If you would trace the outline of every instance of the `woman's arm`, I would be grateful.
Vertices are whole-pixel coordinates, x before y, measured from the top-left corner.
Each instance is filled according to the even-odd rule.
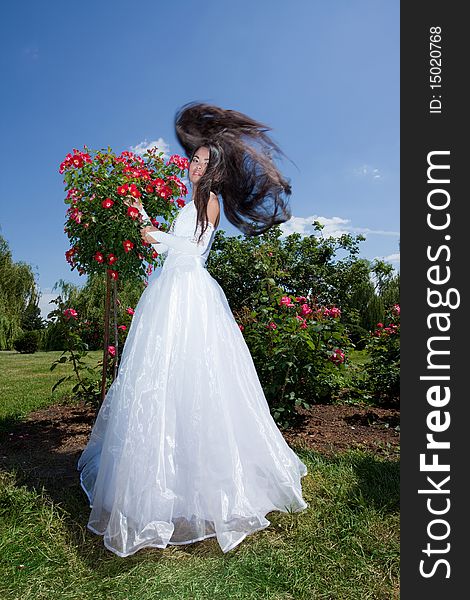
[[[202,255],[206,250],[209,244],[215,229],[214,223],[216,223],[220,212],[220,209],[217,198],[213,199],[211,198],[207,206],[207,212],[208,220],[207,227],[199,242],[200,227],[198,227],[196,234],[192,237],[179,236],[158,230],[154,231],[147,231],[146,240],[152,238],[167,245],[168,246],[186,254],[197,255]]]
[[[215,229],[212,223],[208,221],[207,228],[198,243],[199,233],[197,232],[195,236],[191,237],[178,236],[158,230],[154,231],[149,231],[146,236],[146,240],[152,238],[167,246],[185,254],[196,255],[202,255],[208,247],[213,233]]]
[[[131,203],[125,202],[130,206],[132,206],[138,210],[145,220],[151,221],[150,217],[146,212],[141,202],[135,200]],[[151,243],[151,244],[155,251],[159,254],[163,254],[167,253],[169,248],[166,244],[159,242],[155,243]],[[144,233],[143,236],[145,242],[145,235],[148,231],[149,227],[142,228]]]

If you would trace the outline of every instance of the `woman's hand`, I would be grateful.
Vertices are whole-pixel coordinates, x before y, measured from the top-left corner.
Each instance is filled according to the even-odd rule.
[[[143,206],[140,200],[137,200],[131,196],[126,196],[123,200],[126,205],[130,207],[136,208],[139,211],[143,209]]]
[[[152,232],[153,231],[158,231],[158,228],[151,226],[146,226],[141,229],[141,236],[144,242],[152,244],[157,243],[154,238],[148,239],[148,234]]]

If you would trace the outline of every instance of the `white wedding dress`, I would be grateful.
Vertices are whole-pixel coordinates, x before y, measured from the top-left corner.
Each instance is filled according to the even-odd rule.
[[[301,479],[308,469],[287,444],[271,416],[251,355],[221,287],[204,267],[216,232],[210,223],[199,245],[194,235],[197,213],[193,200],[184,206],[173,223],[169,233],[151,233],[159,242],[155,249],[168,251],[161,272],[151,281],[138,302],[123,350],[118,375],[111,386],[97,416],[89,441],[78,462],[81,483],[92,508],[88,524],[90,530],[103,536],[105,546],[119,556],[128,556],[145,547],[165,548],[169,544],[187,544],[215,536],[223,552],[233,549],[248,535],[269,525],[266,515],[271,511],[300,511],[308,507],[302,496]]]

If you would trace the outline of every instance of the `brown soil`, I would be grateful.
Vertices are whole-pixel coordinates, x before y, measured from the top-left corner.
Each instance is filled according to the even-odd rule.
[[[76,486],[78,477],[76,467],[77,460],[88,439],[95,414],[95,410],[86,404],[72,405],[57,405],[31,413],[25,420],[14,422],[8,432],[0,434],[0,469],[18,471],[30,483],[41,486],[58,485],[64,488]],[[317,405],[308,410],[299,409],[302,421],[298,426],[284,431],[283,435],[291,446],[309,448],[327,455],[355,448],[371,451],[378,455],[394,459],[399,456],[399,411],[392,409],[364,407],[353,405]]]
[[[290,445],[310,448],[325,455],[330,455],[350,449],[360,449],[373,452],[378,455],[390,458],[398,458],[400,450],[400,412],[396,409],[371,407],[362,407],[355,405],[316,405],[307,410],[299,409],[299,413],[304,419],[297,427],[286,430],[282,433]]]

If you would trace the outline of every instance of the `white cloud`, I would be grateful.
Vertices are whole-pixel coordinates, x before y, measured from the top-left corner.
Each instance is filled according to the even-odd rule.
[[[138,155],[142,155],[148,150],[155,147],[160,151],[164,152],[163,158],[166,159],[170,157],[169,150],[169,144],[161,137],[157,140],[148,142],[146,139],[135,146],[130,147],[131,151]]]
[[[41,290],[41,296],[38,305],[41,311],[41,318],[46,319],[48,314],[57,307],[55,304],[48,304],[51,300],[56,298],[60,292],[52,293],[50,289],[45,290]]]
[[[370,234],[378,235],[393,236],[398,236],[401,234],[400,233],[396,231],[378,230],[368,229],[370,228],[351,227],[350,232],[353,233],[359,233],[367,235]]]
[[[359,177],[365,177],[373,179],[379,179],[382,177],[381,173],[379,169],[367,164],[365,164],[353,170],[354,174]]]
[[[391,236],[398,236],[399,232],[383,230],[375,230],[363,227],[354,227],[350,224],[350,220],[339,217],[326,217],[313,215],[306,217],[297,217],[293,216],[290,220],[281,225],[281,229],[284,237],[293,233],[298,233],[303,236],[310,235],[317,233],[314,228],[313,222],[318,221],[324,226],[322,233],[323,237],[339,237],[347,233],[356,234],[368,234]]]
[[[386,256],[381,257],[377,257],[387,262],[396,263],[400,264],[400,253],[394,253]]]
[[[283,235],[287,236],[293,233],[298,233],[304,236],[311,235],[316,233],[313,224],[314,221],[318,221],[324,226],[323,235],[327,237],[338,237],[349,231],[346,226],[349,220],[338,217],[329,218],[313,215],[315,216],[303,217],[296,217],[294,216],[289,220],[281,225],[281,230],[283,231]]]

